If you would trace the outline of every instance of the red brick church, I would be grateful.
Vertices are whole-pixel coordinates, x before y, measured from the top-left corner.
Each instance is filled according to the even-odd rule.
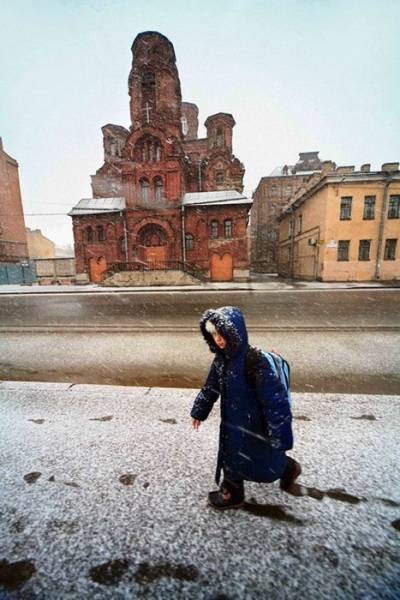
[[[147,268],[167,268],[173,264],[184,270],[196,269],[212,280],[246,279],[249,273],[248,216],[252,201],[242,196],[244,165],[232,154],[232,132],[235,122],[231,114],[221,112],[208,117],[205,122],[207,137],[198,139],[198,109],[195,104],[182,102],[180,83],[173,44],[158,32],[144,32],[137,36],[132,47],[133,60],[128,82],[129,89],[131,124],[129,130],[121,126],[109,124],[103,127],[104,163],[92,178],[93,198],[81,200],[70,212],[73,224],[77,273],[87,273],[92,281],[100,281],[109,267],[134,270],[141,265]]]

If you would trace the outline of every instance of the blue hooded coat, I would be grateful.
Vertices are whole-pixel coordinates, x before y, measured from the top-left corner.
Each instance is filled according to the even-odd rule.
[[[204,313],[200,322],[200,329],[211,351],[216,354],[205,384],[195,399],[191,413],[191,417],[202,421],[207,418],[216,400],[220,397],[221,418],[216,479],[218,484],[222,468],[226,477],[232,480],[247,480],[259,482],[271,482],[281,478],[287,463],[285,451],[292,448],[293,440],[291,423],[292,419],[288,394],[280,380],[273,372],[267,360],[263,360],[257,367],[255,380],[250,382],[246,370],[246,357],[249,349],[248,338],[244,317],[239,308],[227,306],[215,310],[211,309]],[[206,329],[206,322],[210,320],[220,335],[226,340],[227,346],[223,351],[217,347],[212,336]]]

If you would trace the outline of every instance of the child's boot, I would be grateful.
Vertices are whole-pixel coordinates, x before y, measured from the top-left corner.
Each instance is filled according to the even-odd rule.
[[[243,482],[233,482],[228,480],[224,480],[219,490],[208,493],[208,501],[209,505],[218,510],[234,509],[243,507],[244,503],[244,491]]]
[[[288,462],[284,472],[280,480],[280,488],[285,491],[290,492],[293,485],[296,479],[298,478],[302,471],[301,466],[297,461],[290,457],[288,457]]]

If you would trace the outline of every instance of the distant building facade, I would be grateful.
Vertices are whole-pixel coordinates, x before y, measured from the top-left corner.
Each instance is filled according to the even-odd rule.
[[[278,271],[280,275],[301,279],[327,281],[359,281],[400,279],[400,178],[399,163],[385,163],[379,171],[371,172],[368,164],[362,166],[359,172],[352,167],[338,167],[321,175],[306,191],[300,191],[285,208],[280,217]]]
[[[283,208],[300,189],[305,189],[309,184],[311,179],[322,172],[323,164],[319,158],[318,151],[300,153],[298,162],[294,165],[287,165],[277,168],[268,176],[262,177],[253,195],[253,204],[251,214],[251,268],[255,271],[267,273],[275,273],[277,269],[279,224],[278,218]],[[331,168],[333,163],[325,160],[325,167]]]
[[[29,255],[31,259],[36,259],[53,258],[56,256],[55,251],[55,243],[50,240],[43,235],[40,229],[31,230],[30,228],[26,228],[28,248]]]
[[[77,273],[90,273],[92,280],[98,279],[107,266],[119,263],[156,266],[174,262],[184,265],[194,264],[213,280],[243,279],[249,275],[249,255],[247,225],[251,201],[242,195],[244,166],[232,153],[232,133],[235,122],[231,114],[221,112],[208,117],[205,123],[207,134],[206,138],[198,139],[198,109],[195,104],[182,102],[180,83],[173,46],[167,38],[156,32],[145,32],[138,35],[132,46],[133,60],[128,82],[130,105],[131,125],[129,129],[111,124],[103,126],[104,165],[92,176],[93,198],[80,201],[69,214],[72,215]]]
[[[4,150],[1,138],[0,139],[0,262],[13,263],[17,263],[27,260],[29,256],[20,188],[18,168],[18,164],[16,160],[8,155]]]

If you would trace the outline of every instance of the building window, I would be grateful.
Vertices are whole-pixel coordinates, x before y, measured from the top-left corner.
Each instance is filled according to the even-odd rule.
[[[105,241],[105,237],[104,228],[103,226],[97,226],[97,239],[100,243],[101,242]]]
[[[358,260],[361,261],[369,261],[370,259],[370,252],[371,240],[360,240],[359,245],[359,253]]]
[[[396,253],[397,239],[386,239],[385,244],[384,256],[384,260],[395,260],[396,256]]]
[[[400,196],[398,195],[392,196],[394,195],[390,196],[388,214],[388,219],[395,219],[400,218]]]
[[[210,235],[211,239],[215,239],[218,238],[218,221],[214,220],[212,220],[210,226]]]
[[[140,181],[140,186],[141,198],[144,203],[147,203],[149,199],[149,182],[147,179],[143,178]]]
[[[224,144],[224,137],[222,128],[218,128],[216,131],[216,146],[223,146]]]
[[[349,251],[350,241],[348,240],[339,240],[338,245],[338,249],[337,260],[340,261],[348,261],[349,259]]]
[[[85,240],[90,243],[94,241],[94,236],[92,226],[91,228],[90,226],[85,229]]]
[[[293,234],[294,224],[292,220],[289,221],[288,232],[288,236],[289,238],[293,236]]]
[[[160,203],[162,201],[163,193],[163,181],[161,177],[156,177],[154,180],[154,188],[155,198],[156,202]]]
[[[227,238],[232,238],[232,220],[230,219],[228,219],[224,221],[224,237]]]
[[[193,250],[194,244],[194,238],[192,234],[188,233],[185,236],[185,245],[186,251],[190,251]]]
[[[187,118],[184,114],[181,118],[181,126],[183,135],[186,136],[188,132],[188,125]]]
[[[343,197],[341,198],[340,211],[340,220],[350,220],[351,218],[352,201],[352,197]]]
[[[161,144],[158,138],[151,136],[143,136],[137,143],[135,147],[135,159],[139,162],[159,162],[161,159],[162,150],[161,148]]]
[[[373,220],[375,217],[375,203],[376,197],[374,196],[365,196],[364,201],[364,206],[363,219],[366,220]]]
[[[223,184],[225,181],[225,172],[223,171],[217,171],[216,174],[216,184]]]

